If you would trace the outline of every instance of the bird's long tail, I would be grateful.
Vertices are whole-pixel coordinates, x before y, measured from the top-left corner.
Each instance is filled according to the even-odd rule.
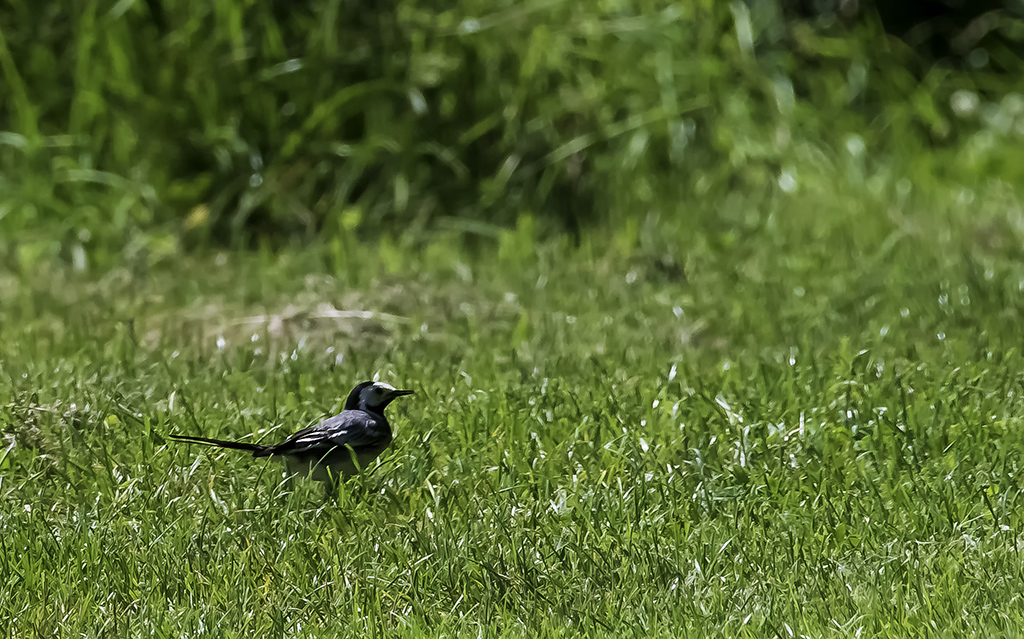
[[[208,438],[178,435],[169,435],[169,439],[186,442],[220,447],[230,449],[248,451],[253,452],[256,457],[266,453],[268,446],[250,443],[228,441]]]

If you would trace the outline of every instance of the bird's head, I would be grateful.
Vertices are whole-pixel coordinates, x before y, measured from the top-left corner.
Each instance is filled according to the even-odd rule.
[[[398,397],[413,394],[412,390],[399,390],[386,383],[367,381],[359,384],[352,390],[345,404],[345,410],[361,410],[381,414],[388,404]]]

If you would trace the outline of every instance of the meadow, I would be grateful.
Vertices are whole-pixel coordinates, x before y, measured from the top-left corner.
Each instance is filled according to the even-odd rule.
[[[647,636],[1014,636],[1024,620],[1020,591],[1022,365],[1019,332],[1024,286],[1018,227],[999,236],[977,215],[878,207],[849,216],[825,203],[789,197],[735,204],[738,223],[726,235],[668,224],[638,231],[633,245],[534,238],[528,223],[503,233],[492,252],[454,251],[444,243],[412,254],[353,241],[338,264],[327,245],[289,253],[220,253],[139,274],[118,268],[96,278],[58,268],[3,278],[1,541],[0,619],[9,636],[466,636],[642,635]],[[167,433],[274,439],[339,409],[353,383],[374,376],[417,391],[391,410],[397,441],[375,466],[331,496],[307,482],[290,483],[266,460],[170,442]],[[679,262],[646,251],[672,231]]]
[[[280,16],[275,3],[179,1],[156,21],[141,4],[85,2],[72,19],[16,1],[0,12],[0,71],[11,89],[0,100],[0,336],[0,635],[14,637],[557,637],[1014,637],[1022,634],[1024,389],[1021,324],[1024,307],[1024,99],[1011,89],[1017,75],[928,66],[873,26],[842,34],[764,14],[770,3],[659,2],[490,4],[466,0],[440,12],[427,0],[409,0],[334,30],[310,27],[330,12],[359,10],[336,1],[310,2]],[[389,408],[396,441],[373,466],[332,493],[262,458],[173,442],[169,433],[271,442],[339,410],[354,384],[373,377],[416,392]],[[15,20],[39,20],[37,33],[74,46],[34,48]]]

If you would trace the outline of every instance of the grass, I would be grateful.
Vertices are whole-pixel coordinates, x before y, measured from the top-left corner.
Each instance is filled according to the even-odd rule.
[[[1024,300],[1018,206],[1001,191],[979,191],[970,207],[939,187],[884,208],[865,192],[735,197],[719,208],[584,236],[580,247],[538,238],[529,218],[475,250],[443,236],[416,247],[344,238],[285,253],[223,253],[89,275],[56,265],[0,276],[0,429],[0,626],[10,636],[707,636],[1017,636],[1024,625],[1021,486],[1023,372],[1019,328]],[[287,483],[277,466],[239,454],[178,445],[164,438],[170,432],[272,440],[338,409],[354,382],[375,375],[418,392],[390,410],[398,438],[377,467],[343,486],[333,500],[308,482]]]
[[[1021,547],[1023,224],[1019,192],[1024,111],[1012,72],[975,74],[927,64],[872,23],[816,29],[782,17],[770,3],[532,2],[515,6],[468,0],[438,10],[430,0],[407,0],[375,10],[330,0],[287,12],[239,2],[84,3],[71,13],[36,11],[22,0],[0,14],[0,73],[13,90],[0,107],[11,123],[0,139],[0,626],[5,636],[624,636],[853,637],[1019,636],[1024,623]],[[418,391],[391,409],[397,440],[376,465],[331,496],[262,459],[171,442],[168,433],[274,440],[338,410],[352,385],[371,376]]]
[[[914,165],[895,168],[916,187],[923,171],[963,184],[963,173],[1018,184],[1023,178],[1024,102],[1019,98],[1019,61],[1008,47],[1022,35],[1012,10],[990,12],[968,38],[975,63],[929,62],[918,48],[887,35],[867,5],[856,22],[837,18],[823,2],[820,19],[801,19],[792,3],[632,0],[582,4],[560,0],[398,0],[377,7],[338,0],[309,0],[296,7],[236,0],[88,1],[40,12],[30,0],[11,0],[0,7],[0,81],[11,90],[0,93],[0,260],[16,250],[24,261],[62,259],[82,267],[102,269],[198,246],[233,247],[332,237],[350,225],[379,234],[432,232],[439,228],[480,230],[482,220],[508,227],[530,213],[556,231],[577,234],[596,223],[614,227],[670,204],[763,187],[795,172],[799,183],[826,166],[862,179],[912,156]],[[988,32],[1006,43],[970,40]],[[952,162],[947,161],[953,146],[964,151]]]

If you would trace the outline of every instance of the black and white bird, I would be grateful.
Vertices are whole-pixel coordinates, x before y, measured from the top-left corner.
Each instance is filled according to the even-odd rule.
[[[412,390],[398,390],[386,383],[366,381],[359,384],[349,394],[343,411],[316,424],[301,430],[277,445],[266,445],[171,434],[170,439],[238,450],[251,451],[254,457],[277,457],[283,459],[290,474],[307,474],[315,480],[331,484],[347,479],[365,468],[389,446],[393,438],[392,430],[383,410],[397,397],[412,394]]]

